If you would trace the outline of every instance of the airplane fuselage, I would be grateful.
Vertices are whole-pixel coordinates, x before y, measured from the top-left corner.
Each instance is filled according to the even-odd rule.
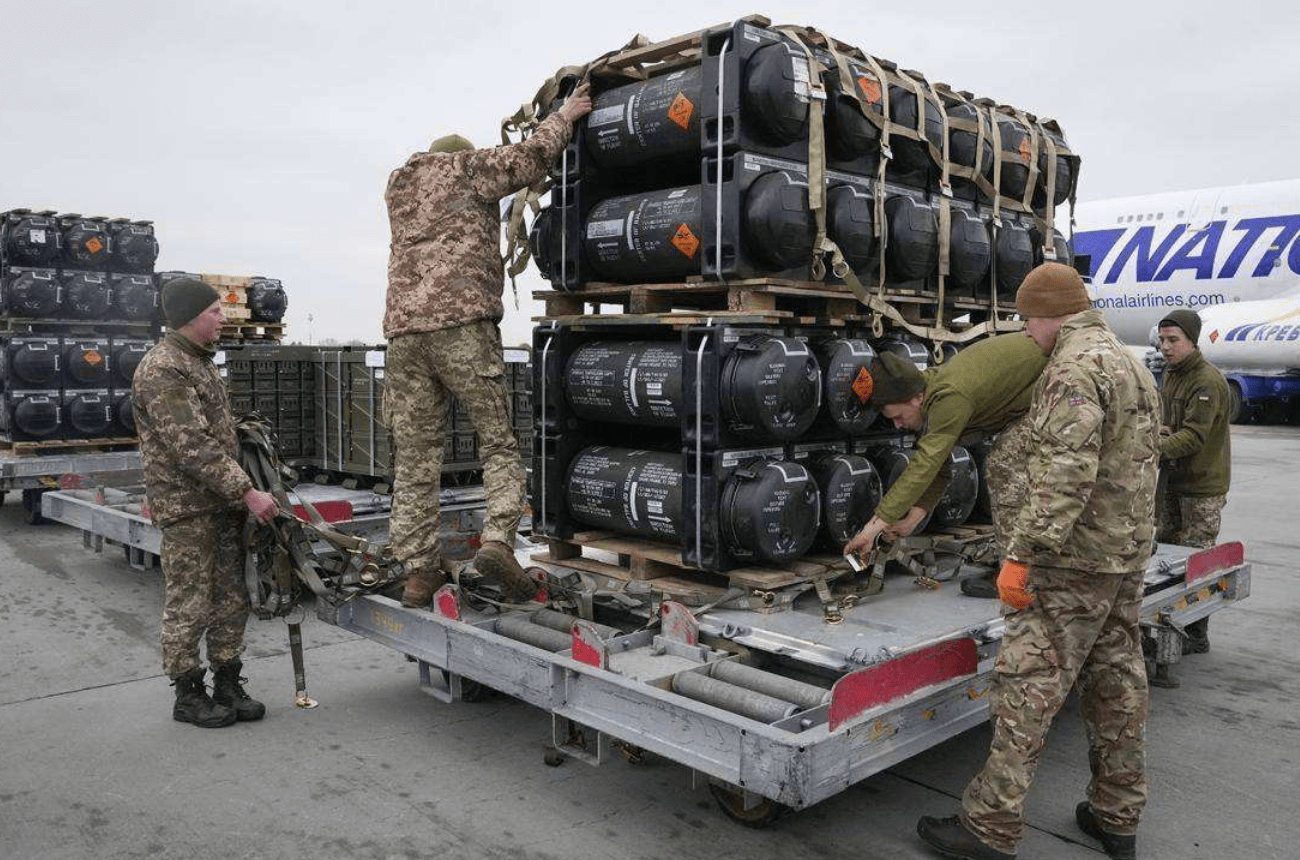
[[[1078,206],[1073,244],[1076,255],[1088,255],[1094,304],[1105,312],[1109,323],[1125,343],[1147,345],[1152,327],[1171,309],[1187,307],[1202,311],[1216,306],[1278,298],[1300,287],[1300,179],[1262,184],[1124,198]]]

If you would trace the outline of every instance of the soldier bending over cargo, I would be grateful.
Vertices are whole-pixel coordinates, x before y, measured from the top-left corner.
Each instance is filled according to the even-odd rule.
[[[1197,346],[1202,322],[1194,310],[1180,309],[1169,313],[1158,325],[1158,345],[1167,365],[1161,388],[1164,423],[1161,440],[1161,454],[1164,488],[1159,512],[1159,541],[1207,549],[1216,544],[1230,479],[1229,389],[1224,375],[1205,359]],[[1208,652],[1208,616],[1187,625],[1183,654]]]
[[[1150,373],[1120,343],[1090,303],[1080,276],[1069,267],[1049,262],[1031,271],[1018,290],[1016,308],[1027,320],[1027,334],[1050,356],[1026,417],[1030,432],[1027,499],[1011,530],[1008,554],[998,578],[1007,626],[997,659],[990,706],[993,734],[987,763],[965,789],[959,817],[919,819],[918,834],[945,855],[976,860],[1012,859],[1022,835],[1024,803],[1052,721],[1078,680],[1092,775],[1085,800],[1075,808],[1077,824],[1113,858],[1134,858],[1137,823],[1148,794],[1144,766],[1144,730],[1148,709],[1148,688],[1138,623],[1144,572],[1152,550],[1160,423],[1159,396]]]
[[[408,576],[401,602],[407,606],[425,606],[445,580],[439,542],[439,493],[449,396],[454,395],[467,410],[478,433],[488,511],[474,567],[488,579],[500,582],[507,600],[526,600],[537,590],[514,557],[513,543],[524,500],[524,471],[511,421],[499,324],[502,317],[503,266],[500,254],[500,198],[541,180],[572,137],[574,123],[592,109],[585,83],[521,143],[477,151],[459,134],[437,138],[427,152],[416,153],[390,175],[385,195],[392,229],[384,332],[388,342],[383,418],[396,442],[390,552]]]
[[[947,465],[951,450],[965,436],[1000,433],[986,461],[986,473],[992,504],[998,553],[1004,554],[1010,521],[1018,512],[1024,496],[1024,461],[1028,426],[1022,419],[1029,407],[1034,384],[1048,361],[1041,349],[1021,334],[1008,334],[981,341],[962,351],[938,367],[920,371],[912,363],[890,352],[880,355],[872,365],[873,402],[896,427],[917,432],[916,456],[890,489],[860,532],[845,546],[844,553],[868,551],[882,533],[892,537],[909,535],[939,502],[947,482]],[[979,597],[997,597],[991,578],[962,580],[962,591]]]
[[[143,357],[133,378],[132,393],[147,495],[152,519],[162,532],[161,560],[164,588],[161,636],[163,667],[176,689],[173,719],[205,727],[222,727],[240,720],[260,720],[266,709],[243,690],[241,654],[250,601],[245,589],[243,529],[248,512],[264,523],[275,517],[277,505],[272,495],[257,490],[236,460],[238,439],[226,391],[212,357],[214,344],[225,318],[216,290],[208,284],[184,278],[167,282],[162,293],[164,316],[171,331]],[[198,645],[205,636],[214,683],[211,696],[206,692]]]

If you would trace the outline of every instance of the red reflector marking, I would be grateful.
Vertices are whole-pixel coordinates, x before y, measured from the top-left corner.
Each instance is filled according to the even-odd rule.
[[[591,626],[582,622],[576,622],[572,628],[572,641],[571,652],[574,659],[579,662],[601,668],[608,668],[608,650],[599,635]]]
[[[830,731],[835,731],[841,724],[871,708],[904,696],[930,685],[975,672],[978,664],[977,648],[974,639],[962,638],[933,646],[844,676],[833,686],[828,718]]]
[[[1244,545],[1240,542],[1230,542],[1194,553],[1188,558],[1185,577],[1185,581],[1189,584],[1232,567],[1240,565],[1244,562]]]
[[[437,614],[453,620],[461,620],[461,616],[455,586],[448,584],[441,587],[434,597],[434,605]]]
[[[344,500],[316,502],[313,506],[326,522],[332,523],[351,520],[353,515],[352,503]],[[306,508],[300,504],[293,507],[294,515],[301,519],[310,521]]]

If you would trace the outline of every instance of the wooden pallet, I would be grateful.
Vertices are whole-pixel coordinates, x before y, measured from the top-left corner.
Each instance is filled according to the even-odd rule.
[[[139,441],[138,437],[107,437],[96,439],[16,441],[0,439],[0,450],[6,450],[21,456],[37,456],[48,453],[57,453],[61,454],[91,452],[138,446]]]
[[[285,325],[281,323],[243,322],[232,323],[228,322],[221,330],[220,341],[225,343],[236,342],[279,342],[283,339]]]
[[[777,568],[745,567],[719,573],[704,572],[682,562],[680,547],[601,531],[576,533],[572,540],[547,539],[548,551],[533,555],[533,559],[625,581],[655,580],[656,587],[663,585],[702,591],[739,587],[765,591],[771,591],[819,579],[834,579],[849,571],[847,563],[839,556],[806,556]],[[614,554],[616,561],[603,560],[593,553]]]
[[[755,278],[727,282],[703,281],[627,285],[623,284],[591,283],[574,292],[536,291],[533,297],[545,302],[547,319],[569,320],[574,316],[599,315],[603,306],[614,306],[623,314],[659,314],[692,312],[696,316],[730,313],[766,316],[787,324],[817,324],[867,321],[869,313],[849,287],[843,285],[770,278]],[[883,294],[908,322],[920,325],[934,324],[935,296],[929,293],[891,289]],[[986,301],[958,299],[946,302],[945,319],[967,312],[988,312]]]
[[[0,316],[0,334],[10,334],[40,336],[45,335],[71,334],[75,336],[103,334],[105,329],[110,329],[116,333],[146,336],[151,336],[157,324],[150,320],[90,320],[59,318],[32,318]]]

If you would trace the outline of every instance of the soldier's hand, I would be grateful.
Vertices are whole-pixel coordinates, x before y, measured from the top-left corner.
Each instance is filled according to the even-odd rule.
[[[1032,596],[1027,590],[1027,584],[1029,569],[1028,564],[1008,559],[1003,564],[997,578],[998,591],[1002,602],[1017,610],[1027,609],[1032,604]]]
[[[888,537],[905,537],[910,535],[925,518],[928,512],[920,506],[912,506],[904,517],[886,528],[884,532]]]
[[[888,525],[878,517],[872,517],[867,523],[844,547],[843,552],[846,556],[853,553],[861,555],[871,550],[880,534]]]
[[[589,94],[590,82],[584,82],[574,90],[558,111],[570,123],[575,122],[592,110],[592,101]]]
[[[278,511],[278,504],[274,496],[269,493],[250,488],[243,496],[243,501],[250,512],[259,522],[264,524],[270,522],[276,515]]]

